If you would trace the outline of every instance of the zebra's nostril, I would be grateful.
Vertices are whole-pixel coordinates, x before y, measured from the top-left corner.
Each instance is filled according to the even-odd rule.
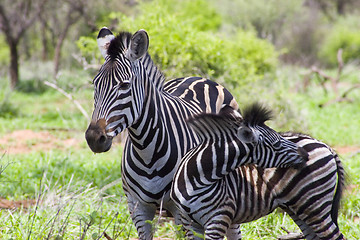
[[[106,141],[106,137],[103,135],[101,135],[99,139],[99,143],[102,144]]]
[[[88,144],[88,145],[93,152],[98,153],[104,152],[108,151],[111,147],[112,143],[112,137],[107,136],[105,132],[105,127],[101,125],[102,121],[98,121],[95,125],[92,121],[89,126],[85,133],[85,137]]]

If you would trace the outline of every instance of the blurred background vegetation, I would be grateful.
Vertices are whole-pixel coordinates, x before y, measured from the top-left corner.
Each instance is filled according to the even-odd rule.
[[[0,73],[3,89],[0,104],[0,115],[9,117],[21,114],[21,110],[12,101],[13,90],[29,93],[42,93],[50,89],[44,82],[50,82],[71,93],[81,91],[84,95],[91,87],[90,83],[103,61],[97,48],[96,37],[100,27],[108,26],[115,34],[123,30],[133,32],[142,28],[148,31],[150,38],[150,54],[166,75],[168,79],[191,75],[207,77],[224,85],[235,95],[241,106],[255,100],[261,100],[268,103],[278,114],[277,124],[280,128],[305,129],[308,123],[301,104],[305,104],[303,100],[296,101],[297,93],[302,93],[305,98],[310,95],[320,96],[315,105],[325,106],[333,102],[353,102],[359,87],[360,30],[360,0],[293,0],[289,1],[273,0],[225,0],[221,1],[211,0],[151,0],[141,1],[131,0],[103,1],[68,0],[61,2],[46,0],[36,0],[29,2],[4,0],[0,5]],[[321,86],[320,90],[311,87]],[[86,110],[91,113],[91,107]]]
[[[93,88],[91,82],[103,61],[97,46],[96,39],[99,28],[108,26],[114,33],[144,29],[148,32],[150,39],[149,51],[153,59],[169,79],[191,75],[207,77],[227,87],[236,98],[241,108],[252,101],[259,100],[274,109],[277,117],[269,124],[278,130],[293,130],[308,133],[339,150],[349,174],[350,193],[343,202],[343,209],[340,215],[340,228],[344,230],[348,239],[358,239],[360,232],[358,227],[360,214],[360,120],[360,0],[143,0],[67,0],[63,1],[45,0],[1,0],[0,5],[0,152],[0,198],[13,199],[37,199],[40,195],[44,202],[71,196],[65,203],[59,200],[58,208],[43,208],[36,219],[34,211],[10,212],[0,211],[0,238],[8,239],[33,235],[63,238],[89,234],[88,239],[97,239],[106,224],[115,224],[123,239],[137,236],[130,222],[128,213],[118,216],[116,211],[126,211],[126,201],[122,198],[120,166],[121,143],[107,154],[93,156],[84,141],[84,132],[89,122],[93,101]],[[286,218],[281,215],[271,215],[258,224],[245,225],[243,233],[251,239],[273,239],[282,232],[281,228]],[[44,143],[53,144],[53,148],[38,147],[38,140],[26,140],[25,146],[34,151],[12,154],[12,150],[20,140],[16,137],[8,138],[9,134],[24,129],[50,134]],[[55,224],[57,218],[68,219],[73,205],[79,213],[69,221],[73,229],[66,232],[63,227],[63,222]],[[157,234],[162,237],[175,232],[175,227],[166,225]],[[92,218],[96,218],[96,231],[91,232]],[[69,144],[68,140],[74,138],[78,145]],[[297,230],[294,225],[286,225],[286,229]],[[81,196],[78,189],[85,189]],[[99,214],[101,208],[105,213]]]

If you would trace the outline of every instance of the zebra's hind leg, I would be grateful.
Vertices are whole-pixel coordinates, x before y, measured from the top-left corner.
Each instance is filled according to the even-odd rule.
[[[300,233],[297,235],[298,239],[316,240],[320,240],[319,239],[317,235],[313,230],[312,228],[311,228],[294,213],[289,209],[284,209],[294,221],[302,231],[302,234]],[[281,236],[277,239],[286,239],[287,235],[283,236]]]
[[[341,240],[345,239],[338,227],[333,221],[331,217],[330,213],[322,215],[317,212],[316,214],[312,214],[312,217],[306,216],[305,217],[296,215],[291,210],[286,210],[289,214],[291,218],[292,218],[302,231],[304,235],[307,240],[316,240],[320,239],[335,240]]]
[[[151,240],[153,237],[153,231],[151,222],[153,219],[155,215],[156,211],[156,206],[150,205],[146,205],[142,204],[137,200],[130,196],[128,196],[128,205],[132,220],[137,230],[138,234],[139,240]]]
[[[330,214],[326,214],[321,217],[317,216],[313,217],[306,217],[302,219],[301,218],[301,216],[298,216],[302,220],[298,222],[304,222],[317,234],[318,238],[313,238],[316,239],[339,240],[341,240],[346,239],[345,238],[340,231],[338,227],[333,221]],[[307,235],[305,239],[308,239]]]
[[[230,240],[240,240],[242,237],[241,233],[240,224],[233,224],[233,226],[232,224],[228,230],[227,229],[226,235],[227,239]]]
[[[181,214],[181,218],[180,218],[183,230],[185,233],[185,235],[186,239],[191,240],[203,240],[204,238],[204,228],[203,228],[199,225],[194,223],[191,219],[186,216]]]

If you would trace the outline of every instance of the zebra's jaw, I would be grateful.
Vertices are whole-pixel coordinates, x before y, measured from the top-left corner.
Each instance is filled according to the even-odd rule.
[[[85,133],[85,137],[89,147],[95,153],[100,153],[108,151],[111,147],[112,143],[112,137],[108,136],[106,133],[106,120],[102,118],[95,122],[92,121],[89,126]]]

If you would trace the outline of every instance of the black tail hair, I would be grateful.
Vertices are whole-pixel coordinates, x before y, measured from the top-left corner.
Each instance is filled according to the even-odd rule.
[[[342,196],[345,185],[346,179],[346,173],[340,160],[340,159],[336,153],[334,153],[337,166],[338,181],[337,184],[336,190],[333,201],[331,212],[331,216],[334,223],[338,226],[338,222],[337,221],[338,217],[338,213],[340,205],[340,201]]]

